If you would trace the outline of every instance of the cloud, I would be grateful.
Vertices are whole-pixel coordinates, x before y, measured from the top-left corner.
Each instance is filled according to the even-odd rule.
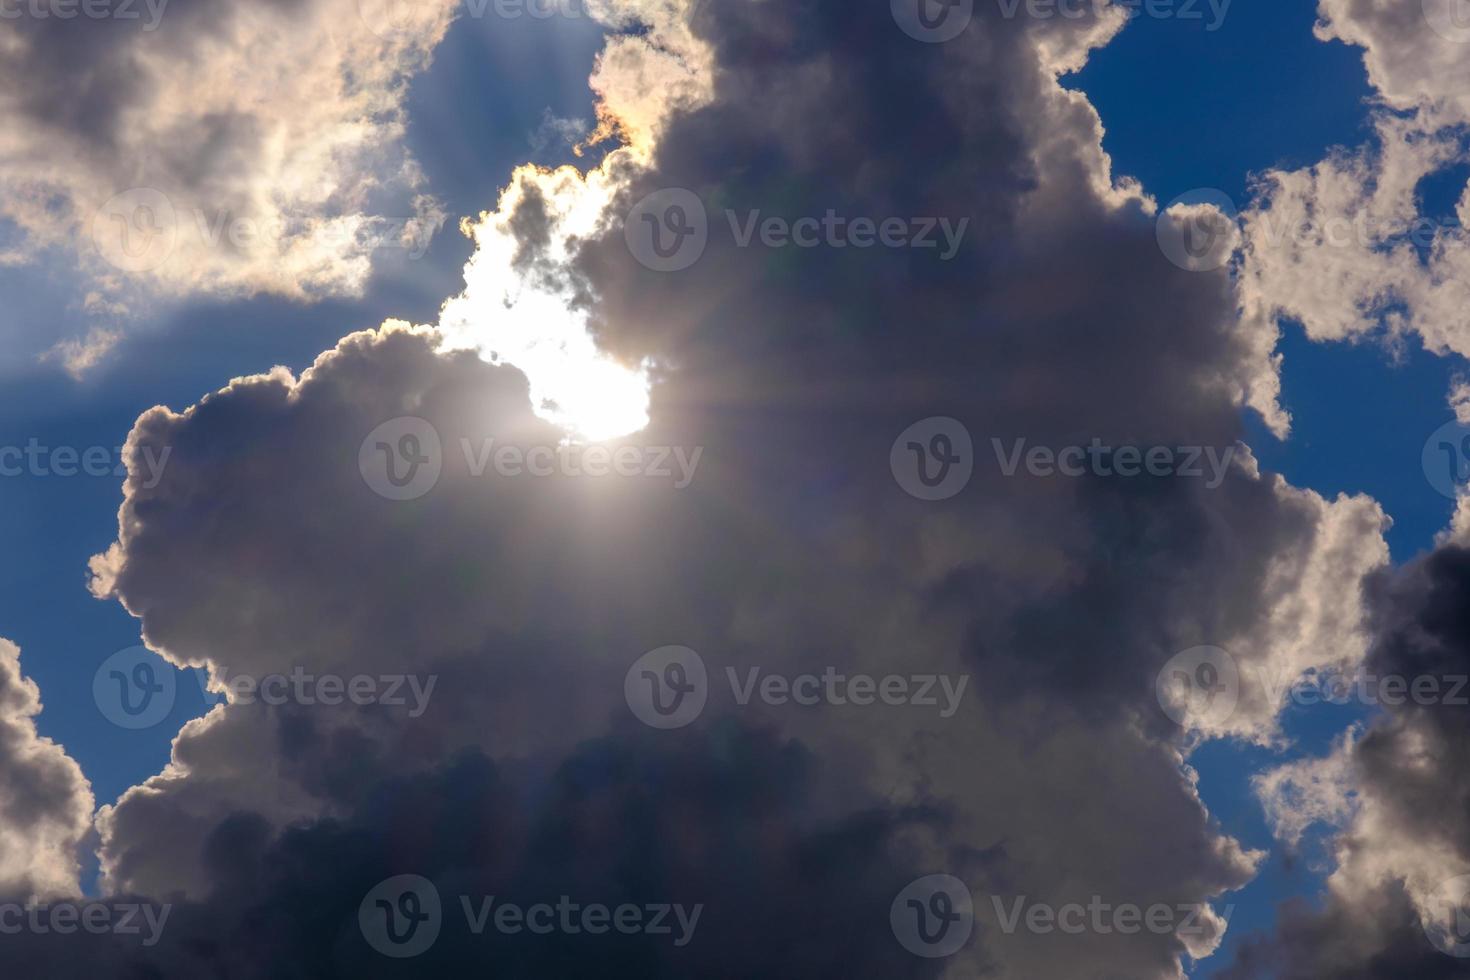
[[[55,741],[38,735],[34,719],[42,707],[37,685],[21,675],[18,646],[0,638],[0,876],[0,894],[13,901],[77,893],[80,850],[90,829],[93,804],[91,790],[79,767]]]
[[[250,4],[167,0],[159,4],[88,5],[110,16],[60,19],[38,3],[7,20],[0,98],[0,217],[15,223],[22,236],[8,245],[7,260],[35,258],[52,247],[74,250],[81,268],[115,307],[191,295],[246,296],[264,292],[300,299],[360,293],[377,249],[427,237],[443,217],[402,145],[402,99],[409,79],[426,64],[455,11],[449,2],[385,4],[354,0],[311,0]]]
[[[991,899],[1211,907],[1250,880],[1263,856],[1224,834],[1201,800],[1188,754],[1206,736],[1275,740],[1278,705],[1256,679],[1354,660],[1364,648],[1362,577],[1384,561],[1382,510],[1365,497],[1324,498],[1261,472],[1240,441],[1244,405],[1270,411],[1271,336],[1240,322],[1229,270],[1186,272],[1160,254],[1151,198],[1111,172],[1096,111],[1057,80],[1118,27],[1110,20],[1023,22],[980,10],[947,47],[916,42],[882,8],[813,2],[700,4],[617,4],[598,16],[628,28],[611,39],[592,78],[603,136],[618,144],[587,170],[518,170],[495,211],[472,225],[478,251],[435,327],[398,324],[347,336],[298,377],[284,368],[237,380],[180,412],[159,406],[139,418],[127,445],[132,460],[171,450],[161,481],[128,478],[116,544],[93,560],[93,591],[122,602],[166,659],[226,678],[291,673],[437,678],[430,709],[413,718],[389,705],[228,702],[183,728],[167,768],[101,812],[102,866],[109,894],[167,896],[181,903],[182,924],[152,962],[201,954],[189,936],[226,935],[231,953],[275,915],[307,907],[311,924],[277,929],[244,963],[378,964],[354,929],[357,902],[383,876],[416,873],[456,888],[709,895],[708,944],[657,957],[633,943],[606,954],[640,975],[789,972],[1029,977],[1101,974],[1171,979],[1218,946],[1227,916],[1208,910],[1198,932],[1050,935],[998,930]],[[517,476],[478,466],[496,447],[562,449],[575,425],[614,409],[640,429],[609,448],[700,450],[698,477],[683,487],[651,477]],[[776,674],[968,676],[970,692],[948,718],[917,704],[799,706],[736,698],[727,677]],[[886,930],[891,899],[911,878],[940,871],[967,882],[984,926],[948,965],[906,956]],[[1032,446],[1165,447],[1224,459],[1216,483],[1181,475],[1008,473],[993,446],[1018,439]],[[627,670],[646,651],[675,644],[700,652],[713,683],[706,712],[685,729],[655,732],[636,723],[625,699]],[[1225,644],[1248,670],[1236,715],[1171,722],[1156,695],[1159,675],[1181,649]],[[894,439],[936,416],[965,426],[975,450],[970,483],[949,501],[917,500],[893,467]],[[861,220],[965,229],[953,248],[771,244],[736,232],[751,217],[823,223],[829,212],[854,236]],[[659,269],[638,246],[638,203],[676,189],[707,218],[704,252],[680,269]],[[575,975],[607,964],[532,944],[510,950],[531,971]],[[773,966],[754,933],[794,958]],[[794,909],[824,908],[810,935]]]
[[[1317,37],[1362,46],[1369,79],[1379,94],[1372,143],[1355,149],[1339,148],[1318,164],[1298,171],[1269,170],[1258,178],[1255,202],[1245,211],[1241,296],[1246,319],[1264,333],[1279,317],[1300,321],[1309,337],[1322,341],[1380,337],[1393,344],[1414,333],[1430,351],[1443,355],[1470,353],[1461,314],[1469,298],[1465,285],[1470,267],[1470,188],[1463,186],[1450,214],[1425,200],[1424,183],[1429,177],[1459,179],[1468,163],[1465,125],[1470,122],[1470,104],[1465,97],[1470,31],[1457,20],[1457,0],[1441,0],[1385,5],[1362,0],[1320,0]]]
[[[536,419],[521,373],[465,353],[437,353],[434,333],[403,328],[348,337],[298,381],[283,373],[241,380],[180,415],[160,409],[140,419],[129,452],[167,442],[175,451],[158,487],[131,486],[118,549],[98,562],[99,584],[140,616],[148,643],[178,663],[204,664],[224,675],[287,672],[436,675],[431,709],[415,720],[385,707],[224,705],[180,733],[169,768],[103,812],[104,870],[113,889],[205,901],[220,888],[209,841],[239,811],[254,813],[267,840],[298,824],[368,812],[374,787],[472,749],[519,773],[574,766],[579,745],[602,739],[615,755],[642,760],[653,744],[624,704],[624,674],[642,651],[674,641],[702,651],[721,686],[727,671],[939,672],[992,678],[949,720],[918,708],[801,713],[718,695],[695,729],[659,734],[674,751],[750,727],[774,732],[812,760],[813,786],[801,792],[829,821],[888,813],[910,871],[957,867],[979,895],[1045,894],[1057,903],[1096,893],[1144,905],[1204,901],[1247,880],[1258,857],[1214,831],[1168,737],[1141,739],[1134,719],[1152,697],[1151,682],[1126,690],[1125,675],[1155,670],[1120,643],[1098,650],[1120,675],[1113,690],[1094,694],[1040,676],[997,687],[1021,650],[989,652],[975,646],[989,619],[1049,615],[1041,581],[1010,602],[979,584],[1002,554],[976,553],[984,527],[962,519],[952,585],[926,584],[923,563],[864,554],[844,528],[867,511],[870,492],[897,493],[883,452],[856,466],[854,495],[834,497],[835,528],[721,515],[732,488],[745,487],[770,515],[788,488],[751,483],[766,454],[708,418],[659,417],[634,443],[705,446],[698,479],[681,491],[667,481],[474,476],[461,445],[557,443],[561,432]],[[444,445],[440,481],[419,501],[380,498],[358,472],[359,444],[385,418],[405,411],[431,422]],[[996,961],[1017,976],[1091,955],[1162,977],[1186,947],[1177,937],[1152,936],[1120,951],[1108,937],[1082,937],[1064,946],[1022,935],[973,949],[974,962]],[[675,783],[648,783],[650,813],[681,812]],[[880,537],[925,536],[921,511],[909,510],[896,524],[878,523]],[[883,924],[891,896],[876,888],[853,914]],[[762,567],[806,584],[799,594],[774,595]],[[1090,831],[1071,817],[1083,804],[1106,816]],[[1158,848],[1197,856],[1165,866],[1147,858]],[[1147,830],[1119,835],[1145,811]],[[971,613],[980,595],[998,609]],[[909,825],[902,813],[936,814]]]
[[[1322,906],[1292,909],[1273,934],[1256,941],[1243,954],[1232,976],[1252,976],[1256,964],[1267,959],[1282,965],[1282,977],[1461,976],[1465,961],[1445,954],[1443,943],[1459,944],[1454,906],[1446,901],[1446,887],[1470,871],[1470,824],[1459,763],[1470,735],[1465,707],[1470,669],[1470,638],[1463,613],[1470,584],[1470,551],[1452,542],[1398,570],[1378,574],[1371,593],[1375,642],[1364,668],[1370,677],[1403,679],[1405,690],[1375,683],[1382,709],[1361,734],[1341,740],[1328,757],[1289,765],[1257,781],[1281,834],[1290,844],[1313,819],[1338,832],[1332,840],[1334,865]]]

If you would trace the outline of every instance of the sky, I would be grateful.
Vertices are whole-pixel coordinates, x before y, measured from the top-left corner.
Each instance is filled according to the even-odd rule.
[[[448,976],[493,962],[504,976],[755,976],[1373,978],[1470,976],[1470,801],[1455,774],[1469,738],[1470,540],[1466,294],[1470,265],[1470,19],[1456,0],[1142,2],[734,0],[343,0],[108,2],[70,18],[56,0],[0,8],[0,463],[0,526],[11,543],[0,609],[0,947],[35,976]],[[1160,468],[1125,474],[1128,447]]]

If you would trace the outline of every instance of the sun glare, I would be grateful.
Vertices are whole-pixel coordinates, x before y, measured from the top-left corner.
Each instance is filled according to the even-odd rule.
[[[637,432],[648,424],[648,382],[645,370],[634,371],[610,359],[600,357],[596,359],[564,364],[564,382],[557,385],[558,393],[553,406],[546,410],[547,417],[581,439],[596,442]]]
[[[488,360],[514,365],[528,376],[536,412],[582,441],[601,441],[636,432],[648,425],[648,373],[644,367],[629,367],[601,351],[591,337],[585,312],[577,308],[570,286],[563,277],[544,275],[545,268],[571,268],[575,243],[594,234],[612,192],[605,173],[596,169],[584,175],[569,166],[550,171],[521,167],[503,195],[497,210],[466,226],[479,246],[465,269],[466,291],[445,303],[439,323],[447,347],[476,349]],[[549,230],[540,263],[526,263],[510,220],[528,185],[534,187]]]

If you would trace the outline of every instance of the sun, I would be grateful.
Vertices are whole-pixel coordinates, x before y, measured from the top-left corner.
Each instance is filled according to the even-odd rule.
[[[582,288],[572,275],[582,243],[597,238],[616,184],[600,167],[584,174],[569,166],[547,171],[530,166],[518,169],[495,211],[462,225],[478,246],[465,268],[465,291],[444,303],[438,324],[446,349],[475,348],[488,361],[513,365],[526,373],[537,414],[566,430],[575,441],[602,441],[637,432],[649,424],[649,375],[647,365],[628,365],[604,351],[594,339]],[[544,228],[531,262],[513,219],[529,193]]]
[[[646,370],[633,370],[607,357],[598,355],[576,361],[568,360],[550,369],[557,372],[552,385],[556,393],[549,406],[542,414],[580,440],[597,442],[635,433],[648,425],[649,388]],[[533,378],[533,395],[538,387],[537,379]]]

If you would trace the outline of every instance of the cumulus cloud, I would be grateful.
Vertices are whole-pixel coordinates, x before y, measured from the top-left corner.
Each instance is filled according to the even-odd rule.
[[[750,486],[763,454],[708,419],[662,418],[632,444],[704,445],[699,479],[681,491],[664,482],[475,476],[461,445],[556,443],[561,432],[536,419],[521,373],[468,354],[437,354],[435,334],[401,328],[348,338],[299,380],[282,374],[242,380],[180,415],[160,409],[140,420],[130,451],[165,442],[175,447],[168,473],[156,488],[131,487],[118,549],[98,561],[99,583],[140,616],[148,642],[177,662],[260,676],[304,664],[312,673],[437,675],[432,709],[416,719],[382,708],[226,704],[180,733],[170,768],[103,812],[104,868],[112,888],[207,903],[220,886],[210,841],[239,813],[249,812],[267,839],[322,815],[355,820],[379,784],[472,749],[528,775],[573,765],[579,743],[607,738],[609,751],[640,760],[651,744],[624,704],[624,674],[642,651],[676,641],[701,651],[719,685],[729,670],[940,673],[991,677],[1015,651],[978,650],[970,587],[925,585],[923,564],[857,552],[845,527],[870,512],[862,498],[892,481],[884,453],[854,465],[856,501],[838,497],[839,528],[803,528],[804,517],[759,521],[719,516],[732,486]],[[1149,684],[1113,691],[1113,705],[1088,705],[1091,695],[1037,678],[1028,686],[979,686],[951,719],[924,710],[796,712],[717,696],[697,728],[658,734],[677,752],[729,731],[773,731],[812,761],[810,804],[828,820],[879,819],[890,824],[908,872],[954,868],[979,895],[1042,895],[1059,904],[1100,894],[1141,905],[1207,902],[1247,880],[1258,858],[1214,830],[1169,739],[1140,739],[1134,718],[1153,694]],[[383,500],[357,468],[359,443],[383,420],[405,411],[429,421],[444,441],[443,472],[431,493],[413,502]],[[1171,976],[1176,958],[1214,938],[1159,936],[1120,946],[1116,937],[1069,937],[1064,945],[1021,935],[974,948],[972,962],[995,962],[1016,977],[1095,955],[1147,975]],[[983,576],[994,557],[974,553],[983,531],[957,513],[966,540],[951,576]],[[773,596],[765,576],[730,573],[766,565],[807,584],[799,596]],[[875,889],[851,915],[885,924],[890,895]],[[1151,669],[1121,644],[1102,653],[1120,673]],[[923,535],[922,512],[911,510],[884,533]],[[1021,619],[1044,614],[1045,594],[1002,610]],[[678,813],[682,805],[655,782],[647,806]],[[1148,861],[1155,848],[1198,855],[1184,865]],[[1110,817],[1084,829],[1071,816],[1083,804]],[[1120,835],[1116,828],[1137,820],[1144,799],[1148,832]],[[771,514],[785,490],[750,490]],[[235,516],[224,526],[205,516],[223,506]],[[746,915],[711,901],[709,914]],[[231,454],[213,451],[228,430]],[[312,501],[333,500],[330,520]]]
[[[897,30],[886,10],[812,3],[701,5],[687,30],[663,4],[642,9],[654,28],[612,41],[593,79],[619,146],[586,172],[520,170],[496,209],[473,226],[479,251],[435,329],[399,325],[348,337],[299,377],[284,371],[239,380],[181,413],[159,408],[138,419],[129,452],[173,446],[169,469],[155,487],[129,482],[115,547],[94,561],[96,592],[122,600],[166,658],[224,676],[291,671],[436,675],[432,708],[412,720],[381,707],[224,704],[180,733],[170,766],[103,813],[103,872],[118,893],[176,894],[207,909],[229,890],[219,840],[246,827],[270,856],[302,828],[361,824],[382,790],[472,752],[534,787],[561,771],[600,781],[622,764],[646,766],[635,810],[609,809],[605,798],[536,793],[551,827],[609,827],[642,842],[638,868],[702,868],[712,930],[762,921],[749,908],[785,908],[784,841],[847,826],[863,851],[834,879],[816,857],[801,866],[843,896],[842,920],[884,933],[895,882],[942,870],[968,883],[984,928],[948,965],[871,951],[817,925],[813,941],[781,934],[806,973],[839,970],[855,948],[884,974],[1072,975],[1084,962],[1100,974],[1171,978],[1219,944],[1229,892],[1249,881],[1262,857],[1222,833],[1199,797],[1187,754],[1200,735],[1272,738],[1277,704],[1248,687],[1237,718],[1180,728],[1160,710],[1155,681],[1178,650],[1218,642],[1273,675],[1352,656],[1362,614],[1358,578],[1382,559],[1382,512],[1362,497],[1328,501],[1260,472],[1238,442],[1244,391],[1271,362],[1238,324],[1229,274],[1181,271],[1159,254],[1149,199],[1110,172],[1095,111],[1056,77],[1100,36],[1097,24],[1023,24],[978,14],[962,41],[937,52]],[[561,445],[576,422],[631,403],[649,422],[611,445],[700,448],[693,483],[475,473],[481,447]],[[969,230],[949,260],[921,249],[774,249],[740,244],[725,213],[820,217],[830,210],[846,218],[965,218]],[[806,709],[734,698],[729,675],[823,673],[970,676],[969,692],[947,718],[916,705]],[[1216,485],[1182,477],[1005,475],[990,442],[1019,439],[1038,445],[1209,447],[1226,460]],[[1008,935],[994,910],[1022,896],[1034,901],[1210,907],[1193,933]],[[711,676],[710,706],[688,729],[650,734],[630,717],[623,679],[641,653],[674,643],[699,651]],[[975,474],[962,496],[935,505],[906,495],[890,466],[891,442],[913,422],[940,414],[962,421],[975,437]],[[635,204],[667,188],[687,189],[708,217],[708,245],[696,262],[670,273],[640,263],[626,227]],[[372,432],[410,415],[438,442],[438,480],[421,498],[395,502],[373,491],[362,454]],[[776,794],[760,841],[707,840],[698,807],[652,762],[669,753],[726,760],[711,791],[729,807]],[[580,871],[550,876],[603,888],[626,864],[603,836]],[[411,856],[373,873],[439,873],[400,827],[381,846]],[[803,779],[768,789],[769,753],[812,760]],[[624,381],[558,380],[565,365],[600,359]],[[517,853],[513,835],[487,841],[474,860],[498,867]],[[731,960],[717,942],[677,960],[699,973]],[[355,909],[339,896],[335,935]],[[506,819],[532,819],[519,798]]]
[[[529,975],[784,975],[1177,977],[1221,942],[1230,899],[1264,859],[1223,832],[1202,801],[1188,755],[1203,737],[1279,741],[1270,679],[1360,660],[1365,646],[1363,577],[1385,562],[1382,510],[1362,496],[1328,500],[1261,471],[1242,443],[1241,407],[1274,411],[1272,335],[1240,317],[1230,270],[1186,271],[1159,252],[1152,199],[1112,169],[1092,105],[1057,81],[1122,26],[1111,8],[1080,19],[1008,19],[979,8],[956,40],[938,47],[908,37],[882,5],[629,2],[593,7],[613,33],[590,81],[600,103],[586,168],[518,169],[494,210],[468,225],[478,250],[434,326],[396,323],[345,337],[305,371],[244,376],[182,411],[159,406],[137,419],[126,452],[135,463],[170,452],[161,480],[127,479],[115,544],[92,561],[93,589],[139,618],[146,642],[175,665],[205,668],[226,700],[179,732],[168,767],[100,813],[101,867],[108,895],[169,898],[180,918],[160,948],[120,950],[100,938],[59,951],[28,936],[17,963],[110,961],[178,976],[233,969],[253,977],[294,961],[324,975],[390,971],[357,932],[357,903],[383,877],[419,873],[443,892],[705,902],[702,938],[685,949],[504,942],[450,932],[405,974],[493,958]],[[947,716],[920,704],[796,706],[740,697],[730,678],[828,672],[935,676],[967,684]],[[965,881],[983,927],[947,962],[909,956],[888,930],[889,902],[910,879],[939,871]],[[711,681],[706,711],[683,730],[653,731],[633,718],[624,680],[641,653],[676,643],[700,652]],[[298,672],[435,679],[433,698],[417,716],[387,704],[272,704],[238,695],[229,678]],[[700,454],[694,478],[507,474],[486,463],[499,448],[562,450],[607,435],[610,453],[670,446]],[[1003,929],[997,910],[1016,901],[1186,906],[1199,913],[1193,930],[1041,935]],[[943,416],[964,427],[975,447],[970,484],[943,502],[905,492],[892,443],[915,422]],[[749,220],[822,221],[860,221],[961,229],[950,248],[779,245],[738,233]],[[1209,643],[1229,649],[1243,671],[1233,713],[1169,716],[1157,683],[1178,652]],[[671,191],[706,224],[703,252],[675,270],[639,251],[639,203]],[[1006,468],[1000,447],[1016,443],[1048,449],[1104,444],[1099,464],[1075,477]],[[363,44],[420,62],[448,16],[438,5],[410,5],[418,16]],[[1128,446],[1217,460],[1215,478],[1114,472]],[[374,66],[355,94],[392,136],[401,75]],[[234,33],[280,25],[273,7],[219,22]],[[353,152],[324,172],[370,183]],[[297,177],[321,146],[271,159]],[[395,451],[427,485],[401,494]],[[245,266],[209,272],[199,280],[238,286]],[[344,199],[314,186],[308,203]]]
[[[42,708],[38,686],[21,674],[19,647],[0,638],[0,894],[10,900],[77,894],[80,850],[90,829],[93,804],[91,790],[79,767],[55,742],[38,734],[34,720]]]
[[[1363,732],[1340,740],[1326,758],[1291,764],[1256,781],[1280,835],[1290,843],[1313,821],[1340,832],[1331,840],[1334,865],[1321,906],[1292,908],[1273,934],[1248,946],[1230,976],[1254,976],[1263,962],[1278,964],[1281,977],[1331,976],[1349,978],[1465,975],[1465,961],[1445,953],[1465,940],[1458,918],[1465,895],[1454,891],[1457,878],[1470,872],[1470,827],[1460,764],[1468,737],[1466,700],[1470,693],[1470,640],[1463,615],[1470,581],[1470,553],[1461,545],[1449,542],[1399,571],[1376,575],[1371,600],[1375,640],[1365,667],[1382,710]]]
[[[402,100],[410,77],[424,67],[455,11],[450,2],[379,3],[337,0],[245,4],[175,0],[157,4],[95,5],[110,15],[61,18],[46,4],[34,4],[7,20],[0,41],[0,215],[20,231],[6,242],[6,261],[19,261],[53,247],[74,250],[113,315],[132,298],[273,293],[299,299],[359,293],[368,275],[375,249],[424,242],[443,217],[402,145]]]
[[[1355,149],[1339,148],[1317,165],[1297,171],[1270,170],[1259,176],[1255,200],[1243,215],[1245,237],[1241,273],[1241,298],[1245,319],[1267,334],[1278,317],[1298,320],[1313,340],[1336,341],[1378,336],[1393,344],[1414,333],[1432,353],[1466,355],[1470,348],[1461,313],[1470,299],[1466,284],[1470,266],[1470,187],[1463,187],[1450,214],[1429,206],[1423,191],[1426,178],[1457,175],[1469,161],[1465,128],[1470,119],[1464,81],[1470,69],[1470,30],[1461,20],[1457,0],[1386,4],[1363,0],[1320,0],[1317,37],[1361,46],[1368,75],[1379,96],[1372,143]]]
[[[1368,684],[1378,710],[1362,732],[1349,733],[1323,758],[1293,762],[1257,777],[1256,786],[1279,839],[1294,846],[1314,823],[1329,830],[1333,870],[1320,902],[1288,904],[1273,934],[1246,945],[1228,976],[1333,977],[1464,976],[1466,960],[1443,954],[1445,942],[1458,942],[1457,897],[1446,892],[1470,867],[1470,848],[1456,768],[1464,746],[1463,682],[1469,646],[1461,624],[1470,515],[1462,498],[1434,551],[1399,570],[1383,569],[1368,577],[1369,648],[1353,682]],[[1320,0],[1318,37],[1361,46],[1370,81],[1380,96],[1370,145],[1336,151],[1314,167],[1292,172],[1273,170],[1261,176],[1257,199],[1245,213],[1240,283],[1244,315],[1263,323],[1295,318],[1312,339],[1334,341],[1378,338],[1395,345],[1412,334],[1429,350],[1445,356],[1470,354],[1464,323],[1470,189],[1462,186],[1449,213],[1426,198],[1427,181],[1459,181],[1467,157],[1465,76],[1470,67],[1470,38],[1459,5],[1445,0],[1393,5],[1359,0]],[[1454,381],[1448,405],[1458,419],[1466,414],[1464,380]],[[1434,695],[1416,696],[1382,686],[1389,677]]]

